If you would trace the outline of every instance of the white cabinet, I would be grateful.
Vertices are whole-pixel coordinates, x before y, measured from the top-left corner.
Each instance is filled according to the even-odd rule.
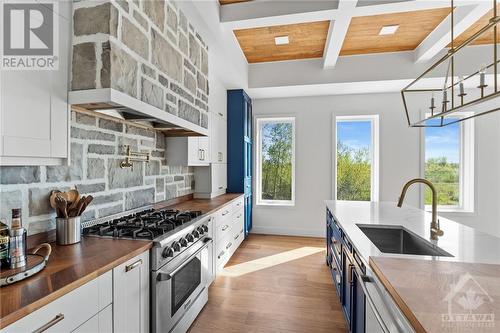
[[[106,285],[111,285],[112,275],[110,271],[59,298],[8,326],[1,331],[4,333],[27,332],[31,332],[45,328],[44,332],[71,332],[76,330],[78,332],[108,332],[105,330],[95,329],[97,320],[97,327],[102,327],[99,323],[99,313],[107,308],[111,308],[111,297],[107,296],[113,291],[103,289]],[[102,326],[103,328],[112,326],[112,316],[102,316]],[[96,315],[97,319],[91,319]]]
[[[69,121],[70,115],[68,103],[69,61],[70,57],[72,29],[71,25],[72,9],[72,2],[60,1],[59,6],[59,32],[55,35],[59,37],[59,63],[58,70],[45,70],[41,71],[23,70],[0,71],[0,165],[54,165],[63,164],[68,156],[69,144]]]
[[[212,115],[211,130],[211,134],[210,139],[211,143],[212,159],[211,158],[212,163],[227,163],[227,121],[223,118],[217,115]]]
[[[150,276],[149,265],[149,251],[142,254],[131,259],[119,266],[113,269],[113,306],[114,328],[114,332],[125,332],[144,333],[149,332],[149,280]]]
[[[214,264],[217,274],[221,271],[234,253],[244,240],[244,213],[243,215],[244,199],[242,195],[234,201],[224,206],[214,213],[214,250]]]
[[[212,198],[222,194],[226,193],[227,185],[227,164],[212,163],[209,168],[200,168],[195,171],[195,198]]]
[[[198,166],[208,166],[210,162],[210,145],[208,137],[168,137],[166,141],[167,146],[166,151],[166,159],[168,164],[173,165]]]

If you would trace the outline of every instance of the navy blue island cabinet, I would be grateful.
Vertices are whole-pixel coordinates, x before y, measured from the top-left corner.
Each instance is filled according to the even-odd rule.
[[[245,237],[252,228],[252,150],[253,139],[252,122],[252,101],[242,88],[237,90],[227,90],[227,159],[228,163],[227,174],[227,193],[244,193],[245,201],[244,213],[245,217]]]
[[[351,242],[338,223],[328,208],[326,211],[326,226],[327,250],[326,263],[330,270],[335,288],[342,306],[349,332],[354,333],[371,333],[366,330],[365,319],[365,311],[366,301],[364,292],[360,284],[362,282],[358,272],[366,274],[366,268],[357,253]]]

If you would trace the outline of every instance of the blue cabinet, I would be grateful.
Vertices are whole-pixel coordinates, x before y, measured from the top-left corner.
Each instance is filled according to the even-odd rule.
[[[327,208],[326,214],[326,218],[327,253],[326,262],[330,269],[332,277],[344,314],[349,332],[354,333],[365,333],[365,308],[366,304],[365,297],[361,284],[362,282],[360,274],[365,274],[366,269],[349,239],[331,213]]]
[[[227,90],[227,106],[228,110],[227,119],[227,158],[228,162],[227,181],[227,193],[244,193],[245,197],[245,236],[252,229],[252,156],[253,152],[252,147],[253,143],[252,108],[252,102],[250,98],[242,89],[236,90]]]

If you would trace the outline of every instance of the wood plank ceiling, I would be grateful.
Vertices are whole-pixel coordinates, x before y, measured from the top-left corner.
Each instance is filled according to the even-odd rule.
[[[247,59],[248,63],[254,63],[274,61],[316,58],[322,58],[329,28],[330,21],[315,22],[275,26],[237,30],[233,31]],[[283,45],[275,45],[275,37],[281,37],[288,36],[289,40],[289,44]]]
[[[455,47],[461,44],[488,24],[490,19],[494,16],[494,10],[492,10],[475,23],[467,30],[456,38],[455,39]],[[485,33],[470,44],[468,45],[479,45],[492,44],[494,41],[494,30],[492,27],[489,32]],[[500,33],[500,23],[497,26]]]
[[[374,53],[406,51],[414,50],[450,13],[450,8],[441,8],[437,9],[368,16],[358,17],[353,18],[350,25],[340,53],[340,55],[354,55]],[[391,35],[378,35],[383,26],[390,26],[393,25],[400,25],[395,33]]]

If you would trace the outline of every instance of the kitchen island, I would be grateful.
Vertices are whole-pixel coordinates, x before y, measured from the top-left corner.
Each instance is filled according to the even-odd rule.
[[[351,332],[396,332],[400,331],[433,332],[454,331],[469,332],[496,332],[500,326],[500,273],[500,239],[447,219],[440,218],[441,229],[445,232],[437,241],[430,241],[430,227],[431,215],[421,210],[405,206],[399,209],[394,202],[365,202],[327,201],[327,230],[328,248],[327,263],[330,267]],[[387,253],[380,250],[359,227],[365,228],[376,227],[403,228],[410,234],[427,241],[430,249],[437,249],[448,256]],[[484,315],[464,318],[464,314]]]

